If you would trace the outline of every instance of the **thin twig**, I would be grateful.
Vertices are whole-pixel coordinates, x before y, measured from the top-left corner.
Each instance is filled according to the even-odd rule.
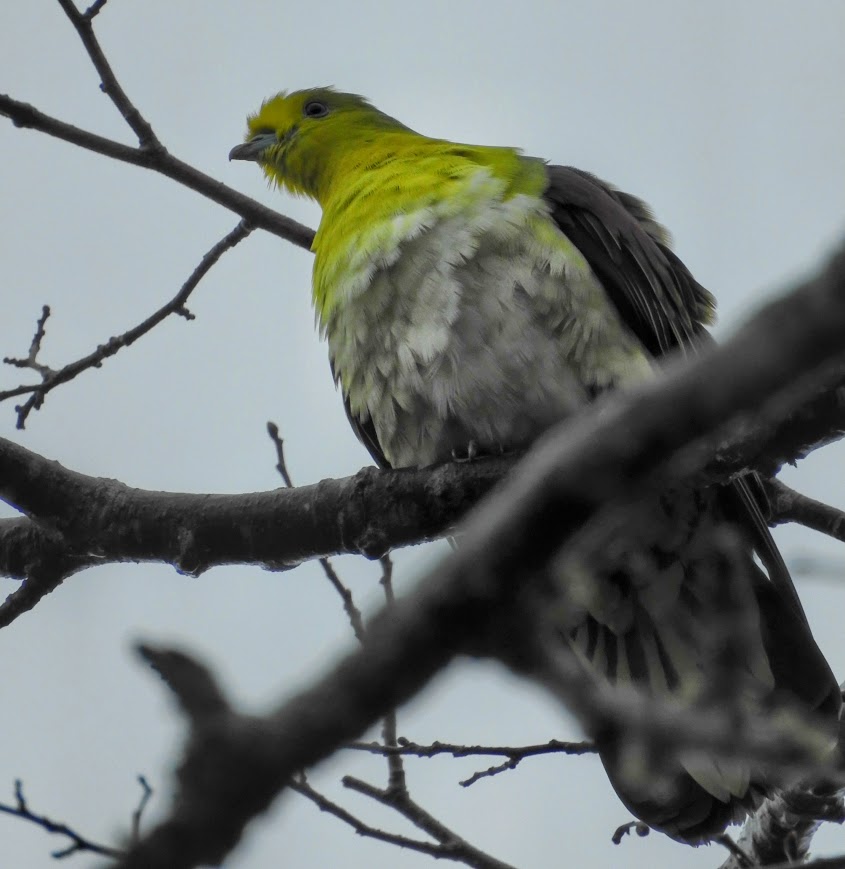
[[[284,481],[286,487],[293,488],[293,483],[286,464],[286,460],[284,454],[284,442],[280,435],[278,425],[272,421],[268,421],[267,426],[267,432],[273,443],[276,450],[277,460],[276,469]]]
[[[95,0],[95,2],[82,13],[82,16],[89,21],[93,19],[103,9],[107,2],[107,0]]]
[[[329,559],[321,556],[318,561],[325,575],[341,598],[343,607],[357,640],[363,644],[365,637],[365,631],[362,614],[355,604],[353,596],[350,590],[340,579]],[[270,420],[267,424],[267,431],[276,449],[277,459],[276,468],[288,488],[293,488],[292,480],[287,467],[284,452],[284,443],[279,433],[278,426]]]
[[[388,770],[388,791],[407,794],[407,784],[403,760],[401,754],[389,751],[386,755]],[[393,570],[393,564],[389,553],[385,553],[380,559],[382,574],[380,580],[384,592],[386,607],[391,607],[395,605],[395,595],[392,582]],[[384,747],[388,749],[396,748],[398,744],[397,737],[397,717],[395,708],[384,717],[382,728],[382,738]]]
[[[518,746],[494,746],[450,744],[438,741],[426,745],[415,743],[400,737],[395,747],[387,747],[380,743],[372,742],[355,742],[348,744],[346,748],[378,754],[394,754],[424,758],[429,758],[441,755],[448,755],[456,758],[486,756],[516,757],[522,759],[533,756],[559,753],[573,755],[592,753],[598,751],[592,742],[565,742],[553,739],[546,743]]]
[[[49,367],[39,362],[37,358],[41,348],[46,332],[46,322],[52,312],[48,305],[44,305],[40,316],[36,324],[36,329],[31,342],[28,354],[25,358],[3,357],[3,363],[14,367],[31,369],[41,374],[44,379],[55,375],[55,371]]]
[[[51,856],[55,859],[62,859],[80,852],[87,852],[117,859],[123,856],[125,852],[93,841],[82,835],[64,823],[54,821],[46,816],[33,813],[29,807],[23,792],[23,785],[21,780],[15,780],[15,805],[0,804],[0,811],[33,823],[50,833],[64,836],[71,840],[67,847],[52,852]]]
[[[425,746],[399,737],[395,746],[386,746],[379,742],[352,742],[345,747],[358,751],[364,751],[374,754],[395,754],[407,757],[418,757],[427,758],[445,755],[452,757],[504,757],[515,765],[526,758],[550,754],[595,754],[596,748],[592,742],[565,742],[555,739],[533,745],[460,745],[444,742],[433,742]]]
[[[50,312],[49,307],[45,306],[26,360],[4,359],[8,364],[36,369],[42,376],[42,383],[24,385],[0,392],[0,402],[19,395],[29,395],[28,400],[17,407],[17,429],[23,429],[30,412],[41,408],[48,393],[58,386],[75,378],[84,371],[101,366],[104,361],[148,333],[167,317],[173,314],[192,320],[195,316],[186,308],[186,302],[198,284],[225,252],[232,249],[252,232],[253,228],[246,220],[242,220],[236,227],[207,251],[174,297],[142,322],[118,336],[111,338],[91,353],[74,361],[57,370],[37,363],[36,359],[44,334],[44,324]]]
[[[386,756],[388,767],[388,784],[384,790],[373,789],[369,795],[394,809],[438,840],[437,846],[382,831],[368,825],[311,788],[303,773],[290,784],[291,788],[306,797],[326,811],[353,827],[358,833],[440,858],[453,859],[481,869],[507,869],[505,865],[474,848],[454,834],[411,799],[408,791],[403,760],[398,750],[396,711],[392,710],[383,718],[381,753]],[[266,427],[277,452],[277,469],[288,488],[293,485],[284,454],[284,444],[276,425],[270,421]],[[387,606],[395,605],[395,595],[392,583],[393,565],[389,553],[380,558],[382,573],[380,582],[383,587]],[[348,598],[341,592],[345,609],[348,601],[355,615],[347,611],[359,641],[366,642],[359,611],[354,607],[350,592]],[[319,559],[333,585],[344,589],[327,559]],[[358,780],[347,777],[343,780],[346,786],[353,788]]]
[[[439,842],[443,849],[441,856],[462,862],[476,869],[513,869],[509,865],[476,848],[433,817],[413,800],[406,791],[383,790],[354,777],[347,776],[343,778],[344,787],[364,795],[396,811],[420,829]]]
[[[429,758],[441,755],[446,755],[456,758],[484,756],[505,757],[505,762],[475,773],[468,778],[459,782],[462,787],[468,787],[483,778],[494,776],[505,771],[515,769],[524,758],[552,754],[578,755],[597,752],[592,742],[566,742],[551,740],[547,743],[522,746],[472,746],[442,743],[438,741],[427,745],[421,745],[400,737],[395,745],[386,745],[374,742],[356,742],[349,744],[346,748],[377,754],[410,757]]]
[[[290,789],[311,800],[319,809],[332,815],[352,827],[357,834],[421,853],[437,858],[450,858],[451,856],[441,845],[414,839],[375,828],[367,824],[311,787],[303,775],[291,781],[289,785]]]
[[[103,4],[96,8],[92,7],[85,12],[80,12],[72,0],[58,0],[59,4],[74,27],[93,64],[101,79],[101,90],[109,97],[137,137],[142,149],[148,151],[164,151],[164,147],[156,136],[150,124],[144,117],[122,89],[94,34],[92,20]]]
[[[140,827],[143,814],[153,794],[153,790],[146,779],[144,775],[138,775],[137,780],[141,787],[142,793],[138,804],[131,817],[131,840],[133,844],[140,840]]]
[[[492,777],[504,772],[515,769],[520,762],[518,759],[510,759],[502,763],[489,767],[486,769],[477,771],[467,778],[459,781],[460,786],[467,788],[483,778]]]

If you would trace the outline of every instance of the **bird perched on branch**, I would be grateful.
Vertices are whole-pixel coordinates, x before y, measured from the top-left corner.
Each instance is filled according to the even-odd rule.
[[[666,232],[642,201],[581,170],[548,164],[512,148],[459,144],[418,134],[358,96],[321,88],[274,95],[248,121],[247,141],[231,150],[230,159],[257,161],[271,181],[287,191],[316,199],[323,211],[314,243],[313,300],[320,329],[328,341],[331,365],[353,427],[380,467],[409,467],[525,447],[552,423],[577,412],[599,394],[654,377],[656,358],[679,349],[689,351],[702,341],[713,315],[714,301],[670,249]],[[709,490],[677,489],[654,500],[655,527],[637,551],[623,547],[616,563],[565,583],[559,633],[592,674],[612,684],[631,683],[651,695],[692,700],[714,691],[708,681],[719,607],[718,563],[734,565],[738,600],[748,603],[745,635],[734,645],[735,693],[762,709],[780,698],[835,724],[841,703],[837,684],[814,640],[784,563],[768,533],[759,503],[747,480]],[[708,840],[745,814],[766,791],[765,778],[746,763],[718,760],[700,752],[678,751],[655,790],[630,776],[623,733],[596,734],[608,776],[625,804],[648,824],[693,845]],[[723,549],[725,525],[739,544]]]

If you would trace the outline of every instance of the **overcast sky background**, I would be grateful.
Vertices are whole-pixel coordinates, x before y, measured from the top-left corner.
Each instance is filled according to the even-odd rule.
[[[267,204],[315,227],[317,207],[268,190],[257,168],[225,159],[244,133],[244,117],[277,89],[329,84],[360,93],[420,132],[470,142],[517,145],[532,154],[588,169],[649,200],[673,232],[680,257],[720,299],[720,334],[728,333],[770,295],[813,268],[845,229],[845,2],[770,0],[691,2],[398,2],[216,3],[112,0],[97,19],[97,32],[124,88],[174,154]],[[182,727],[160,684],[130,654],[138,637],[183,645],[212,662],[236,700],[257,711],[304,684],[353,642],[337,597],[314,564],[283,575],[232,566],[191,580],[161,566],[106,566],[75,577],[0,634],[0,799],[11,802],[13,779],[22,778],[33,809],[66,821],[93,838],[114,843],[138,800],[136,773],[144,773],[157,790],[148,820],[165,811]],[[218,264],[189,302],[197,320],[170,319],[131,349],[55,392],[19,433],[12,404],[0,405],[0,434],[75,469],[150,489],[241,492],[278,486],[266,420],[279,422],[292,474],[299,484],[351,474],[370,460],[347,426],[309,310],[311,255],[258,231]],[[172,296],[208,248],[237,223],[238,217],[167,180],[0,121],[0,269],[0,356],[25,355],[42,303],[53,307],[42,361],[58,367],[133,325]],[[527,760],[517,770],[463,789],[457,784],[485,761],[410,760],[409,781],[415,798],[472,843],[519,867],[716,867],[724,858],[719,848],[685,849],[658,835],[611,845],[611,832],[630,817],[616,799],[594,757]],[[0,14],[0,90],[70,122],[134,144],[57,3],[5,3]],[[577,729],[553,701],[489,664],[463,661],[400,713],[400,733],[412,739],[494,744],[580,737]],[[293,794],[277,802],[226,864],[233,867],[427,867],[431,859],[367,841]],[[845,677],[842,583],[802,576],[799,588],[818,638],[840,678]],[[368,819],[403,833],[410,828],[337,784],[346,771],[383,784],[383,763],[345,753],[322,767],[312,780]],[[63,844],[35,828],[3,816],[0,827],[3,866],[51,866],[50,850]],[[832,447],[785,477],[810,494],[843,505],[843,450]],[[342,576],[368,611],[379,605],[378,566],[350,558],[336,561]],[[792,529],[776,534],[788,558],[808,552],[845,566],[845,549],[817,535]],[[396,554],[400,589],[444,550],[436,546]],[[845,832],[831,825],[816,840],[819,853],[845,851]],[[3,367],[0,389],[20,384],[20,371]]]

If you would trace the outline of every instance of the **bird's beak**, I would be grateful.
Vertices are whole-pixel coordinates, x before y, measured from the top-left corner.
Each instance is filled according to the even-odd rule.
[[[243,143],[234,147],[229,153],[229,160],[259,161],[264,150],[279,141],[274,133],[264,133],[254,137]]]

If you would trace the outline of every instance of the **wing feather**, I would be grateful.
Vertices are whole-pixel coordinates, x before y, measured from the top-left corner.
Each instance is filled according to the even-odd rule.
[[[710,340],[706,328],[714,319],[715,302],[712,295],[695,280],[687,268],[669,247],[669,234],[654,218],[647,205],[634,196],[620,191],[589,173],[569,167],[547,166],[548,184],[545,194],[553,218],[563,233],[583,254],[625,322],[652,355],[662,356],[675,351],[688,352]],[[733,517],[746,531],[771,580],[783,598],[806,621],[802,607],[788,571],[771,537],[764,515],[770,509],[756,475],[751,473],[726,486],[725,500],[731,504]]]

